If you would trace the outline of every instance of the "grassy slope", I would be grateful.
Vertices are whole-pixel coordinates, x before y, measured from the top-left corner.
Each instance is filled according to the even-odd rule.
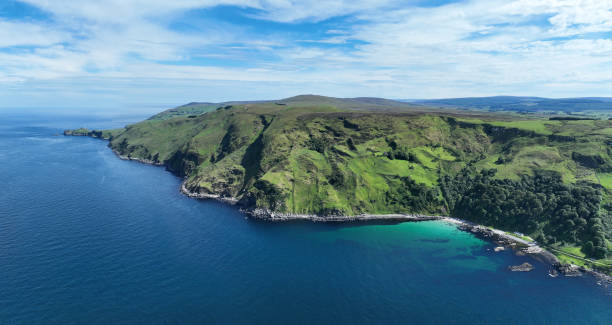
[[[610,157],[612,138],[612,121],[550,121],[546,119],[441,110],[431,110],[406,104],[376,99],[340,99],[312,96],[300,96],[275,102],[235,102],[230,105],[215,105],[214,110],[198,115],[187,113],[177,116],[151,119],[105,134],[112,135],[110,146],[121,154],[163,163],[178,174],[186,177],[185,185],[190,191],[239,198],[243,204],[292,213],[339,214],[380,213],[446,213],[444,200],[438,188],[438,181],[441,175],[453,175],[468,165],[478,169],[497,168],[497,178],[518,179],[521,174],[531,175],[536,170],[545,169],[558,171],[566,183],[585,181],[599,183],[608,191],[612,191],[612,161]],[[405,194],[406,178],[431,189],[436,198],[427,207],[404,203],[412,194]],[[399,152],[408,157],[392,157]]]
[[[223,104],[209,103],[191,103],[185,105],[179,106],[175,108],[169,109],[154,115],[148,119],[151,120],[163,120],[175,117],[186,115],[198,115],[212,111]]]
[[[223,182],[236,187],[229,193],[234,196],[244,193],[246,184],[240,184],[255,177],[267,180],[281,188],[289,197],[285,202],[287,211],[302,212],[317,212],[298,202],[309,199],[291,197],[296,190],[312,196],[323,193],[347,214],[364,211],[383,212],[384,208],[359,192],[359,187],[368,187],[368,196],[376,196],[389,189],[396,177],[409,176],[419,183],[434,187],[440,174],[456,171],[469,162],[481,168],[497,168],[500,172],[498,177],[514,178],[537,169],[550,169],[559,171],[567,182],[586,180],[597,182],[611,189],[610,173],[586,167],[572,159],[572,153],[577,152],[588,157],[599,156],[608,164],[607,141],[612,141],[606,130],[612,128],[611,121],[550,121],[542,119],[520,120],[501,120],[494,115],[474,117],[468,116],[451,117],[451,113],[425,114],[415,113],[409,106],[391,107],[390,112],[382,113],[363,112],[364,107],[340,108],[331,99],[314,103],[310,96],[301,96],[284,106],[273,102],[237,105],[194,117],[181,116],[162,120],[149,120],[130,126],[112,139],[111,146],[124,154],[165,162],[176,156],[189,156],[185,162],[195,164],[189,172],[188,185],[195,189],[215,191],[215,183]],[[391,160],[384,155],[392,150],[389,144],[393,140],[416,157],[415,161]],[[495,135],[484,130],[485,125],[497,126],[500,130],[509,129],[525,130],[525,134],[509,135],[507,139],[495,139]],[[338,187],[330,186],[328,177],[332,172],[332,167],[340,170],[348,186]],[[249,156],[257,155],[248,167],[255,170],[247,172],[244,165],[247,149],[251,149]],[[558,141],[548,135],[572,136],[576,141]],[[323,141],[323,148],[318,151],[312,149],[311,139]],[[502,164],[496,163],[501,156],[509,161]],[[350,138],[355,148],[347,146]],[[451,125],[450,120],[461,122]]]

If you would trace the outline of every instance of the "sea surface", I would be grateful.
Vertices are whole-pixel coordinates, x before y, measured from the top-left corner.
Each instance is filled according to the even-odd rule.
[[[57,135],[65,128],[87,127],[112,128],[136,121],[143,117],[95,118],[80,116],[38,114],[20,115],[13,112],[0,117],[0,324],[612,324],[612,296],[610,290],[597,285],[592,278],[549,278],[547,265],[507,252],[494,253],[490,244],[440,221],[396,224],[352,224],[270,223],[248,220],[237,208],[216,202],[191,199],[179,194],[180,179],[161,168],[118,159],[102,140]],[[528,273],[509,272],[506,267],[526,262],[533,263],[537,269]]]

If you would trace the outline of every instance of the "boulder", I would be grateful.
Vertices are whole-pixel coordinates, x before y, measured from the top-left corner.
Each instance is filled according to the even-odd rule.
[[[528,272],[533,270],[534,268],[534,266],[527,262],[523,263],[523,264],[515,266],[510,266],[508,267],[510,271],[517,272]]]

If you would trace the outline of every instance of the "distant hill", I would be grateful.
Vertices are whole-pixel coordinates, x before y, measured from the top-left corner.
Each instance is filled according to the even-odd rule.
[[[495,96],[493,97],[476,97],[456,98],[425,100],[402,100],[405,102],[429,106],[434,106],[447,108],[468,109],[475,109],[493,111],[536,112],[556,112],[569,114],[574,113],[601,112],[612,112],[612,98],[600,97],[578,98],[564,98],[556,99],[536,97],[502,96]]]
[[[293,107],[319,107],[323,106],[341,109],[356,110],[382,110],[386,111],[410,109],[422,109],[422,105],[416,105],[409,103],[381,98],[368,97],[350,98],[339,98],[314,95],[300,95],[296,96],[277,100],[251,101],[233,101],[216,103],[206,102],[193,102],[163,111],[149,118],[149,120],[163,120],[177,116],[192,115],[198,115],[218,109],[236,105],[271,104],[281,106],[290,105]]]
[[[341,109],[362,110],[382,110],[411,109],[417,108],[417,105],[405,102],[381,98],[371,97],[341,98],[330,97],[315,95],[300,95],[276,101],[275,102],[282,104],[290,104],[294,106],[333,106]]]
[[[248,101],[232,101],[215,103],[209,102],[193,102],[163,111],[149,118],[149,120],[163,120],[174,117],[189,115],[195,116],[226,107],[237,105],[270,104],[281,106],[288,105],[295,107],[331,107],[344,110],[357,110],[399,112],[411,111],[416,112],[431,111],[468,110],[501,112],[536,113],[585,114],[597,114],[612,115],[612,98],[602,97],[569,98],[555,99],[536,97],[504,96],[455,98],[426,100],[412,99],[393,100],[389,99],[372,97],[340,98],[313,95],[299,95],[292,97],[276,100]]]

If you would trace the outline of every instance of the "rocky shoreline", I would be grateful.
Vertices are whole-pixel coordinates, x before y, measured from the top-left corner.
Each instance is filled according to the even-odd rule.
[[[146,164],[158,166],[166,166],[162,163],[153,161],[152,160],[144,159],[133,157],[121,155],[119,152],[113,149],[111,149],[114,154],[119,158],[123,160],[127,160],[134,161]]]
[[[233,197],[224,197],[219,195],[202,193],[196,193],[188,190],[185,185],[185,181],[184,180],[181,184],[180,188],[180,192],[189,197],[199,199],[209,199],[218,201],[229,204],[234,205],[238,204],[238,199]]]
[[[489,228],[466,221],[451,218],[447,218],[459,224],[458,228],[473,234],[477,237],[494,243],[502,248],[509,247],[519,256],[529,256],[546,264],[550,265],[549,274],[552,278],[561,275],[571,277],[590,275],[596,279],[598,284],[607,287],[612,286],[612,277],[606,274],[580,266],[569,264],[562,264],[556,256],[547,250],[535,244],[507,234],[499,230]],[[533,269],[522,265],[520,266],[510,266],[508,270],[515,271],[528,271]],[[496,247],[495,251],[499,251]]]
[[[251,219],[274,222],[300,221],[325,222],[335,222],[339,223],[343,222],[364,221],[385,221],[394,222],[417,221],[427,221],[444,219],[447,217],[439,216],[434,216],[415,214],[363,214],[351,216],[347,215],[328,215],[324,216],[309,214],[299,214],[275,212],[264,208],[241,208],[241,211],[247,215]],[[186,188],[184,181],[180,187],[180,191],[185,195],[192,198],[203,199],[210,199],[234,205],[239,205],[238,199],[233,197],[224,197],[219,195],[193,192]]]
[[[512,249],[517,256],[528,256],[549,265],[549,276],[554,277],[560,275],[571,277],[590,275],[596,279],[598,284],[607,287],[612,286],[612,277],[607,275],[581,266],[562,264],[554,254],[536,244],[508,234],[500,230],[490,228],[467,221],[445,216],[433,216],[414,214],[364,214],[352,216],[338,215],[323,216],[303,214],[280,213],[260,208],[242,209],[249,218],[272,222],[282,222],[300,220],[304,221],[341,223],[346,222],[412,222],[440,220],[457,225],[458,229],[471,233],[478,238],[498,245],[495,250],[496,252],[507,249]],[[527,262],[521,265],[507,267],[511,272],[529,272],[535,268]]]
[[[502,247],[510,248],[517,252],[520,255],[529,255],[543,262],[553,265],[561,264],[555,255],[542,248],[539,246],[521,239],[507,234],[499,230],[489,228],[484,226],[461,220],[459,225],[459,229],[472,233],[477,237],[494,243]]]
[[[257,208],[242,210],[251,218],[261,220],[276,222],[280,222],[298,220],[304,220],[316,222],[344,222],[367,221],[388,221],[393,222],[416,221],[421,221],[440,220],[446,218],[441,216],[431,216],[415,214],[363,214],[351,216],[345,215],[332,215],[324,216],[303,214],[280,213],[271,211],[267,209]]]

